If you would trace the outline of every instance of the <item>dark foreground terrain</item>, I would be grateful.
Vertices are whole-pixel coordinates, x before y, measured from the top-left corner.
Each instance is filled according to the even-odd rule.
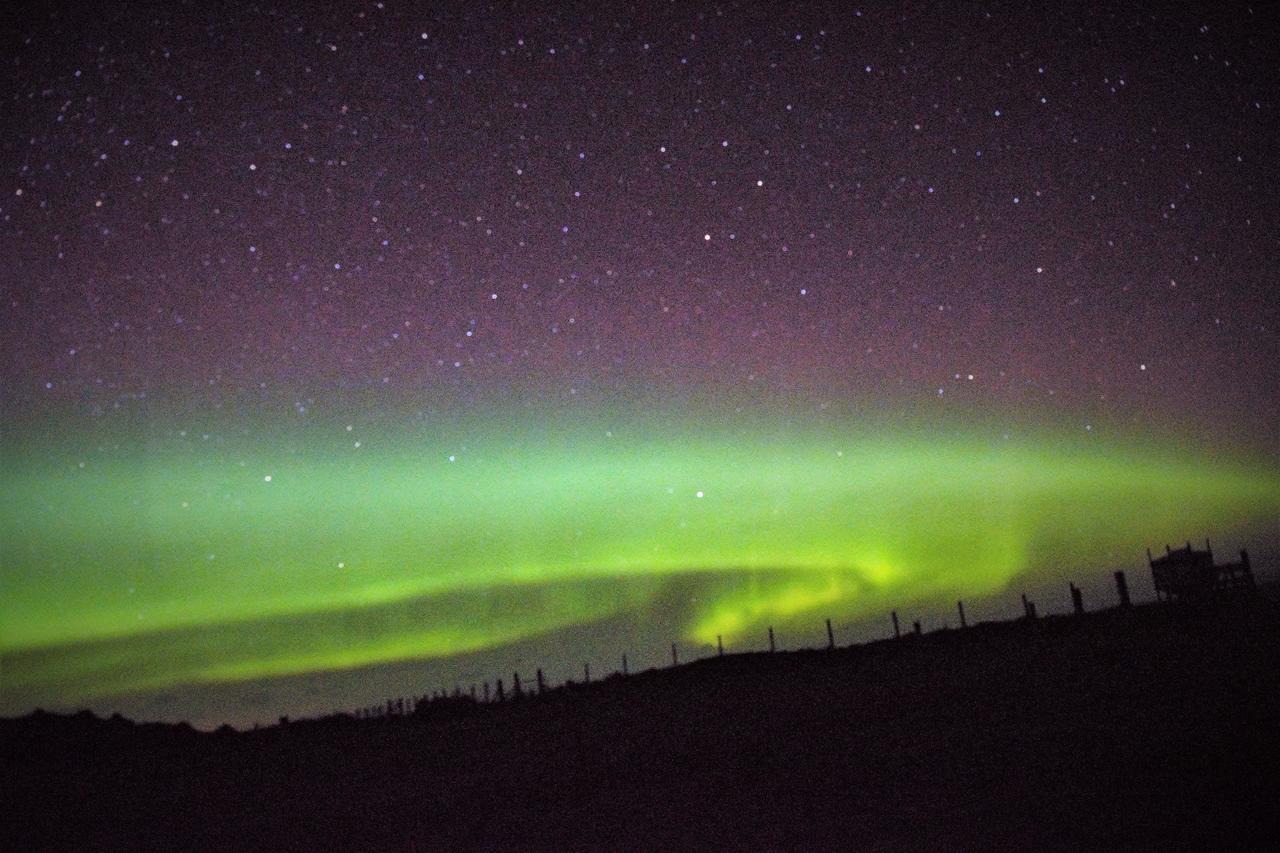
[[[838,650],[733,656],[561,690],[500,706],[440,708],[426,715],[369,720],[340,717],[240,733],[41,714],[0,722],[0,849],[364,849],[838,848],[850,849],[1280,849],[1280,676],[1280,625],[1273,602],[1258,599],[1194,611],[1155,607],[980,626]]]

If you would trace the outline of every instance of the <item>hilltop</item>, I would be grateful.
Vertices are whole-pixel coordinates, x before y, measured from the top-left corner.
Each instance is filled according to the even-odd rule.
[[[432,703],[420,714],[364,720],[342,715],[240,732],[41,713],[1,722],[5,849],[513,849],[853,847],[859,849],[1240,847],[1277,838],[1280,765],[1273,748],[1280,734],[1280,617],[1272,600],[1256,596],[1197,610],[1159,605],[971,626],[832,650],[739,654],[558,689],[504,704]]]

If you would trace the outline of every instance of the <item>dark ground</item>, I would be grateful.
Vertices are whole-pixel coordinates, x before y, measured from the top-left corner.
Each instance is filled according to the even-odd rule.
[[[730,656],[552,692],[538,699],[365,722],[342,717],[240,733],[199,733],[188,728],[42,714],[0,722],[0,848],[7,850],[340,849],[840,848],[845,849],[1280,849],[1280,655],[1280,616],[1273,601],[1261,598],[1195,611],[1156,607],[980,626],[837,650]]]

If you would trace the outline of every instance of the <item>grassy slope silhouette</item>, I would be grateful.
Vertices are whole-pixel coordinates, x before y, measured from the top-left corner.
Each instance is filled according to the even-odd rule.
[[[339,716],[238,733],[46,713],[0,722],[5,820],[0,843],[5,849],[318,849],[810,847],[835,845],[860,849],[1240,847],[1277,838],[1280,765],[1273,752],[1280,730],[1280,614],[1271,596],[1196,609],[1155,606],[982,625],[827,651],[736,654],[549,691],[546,695],[498,705],[435,703],[426,714],[370,720]]]

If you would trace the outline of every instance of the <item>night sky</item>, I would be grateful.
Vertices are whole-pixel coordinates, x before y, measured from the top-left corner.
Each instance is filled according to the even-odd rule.
[[[531,6],[366,2],[326,4],[187,3],[20,7],[4,24],[0,312],[4,341],[0,713],[78,706],[211,724],[349,707],[541,666],[563,679],[589,658],[607,672],[622,652],[656,665],[677,639],[694,655],[725,639],[759,646],[765,624],[796,625],[792,645],[819,644],[823,616],[837,617],[850,639],[892,607],[914,606],[941,625],[954,601],[1144,568],[1144,549],[1193,537],[1280,556],[1280,300],[1274,293],[1280,241],[1275,10],[1261,6],[1067,3],[1026,10],[992,4],[598,4]]]

